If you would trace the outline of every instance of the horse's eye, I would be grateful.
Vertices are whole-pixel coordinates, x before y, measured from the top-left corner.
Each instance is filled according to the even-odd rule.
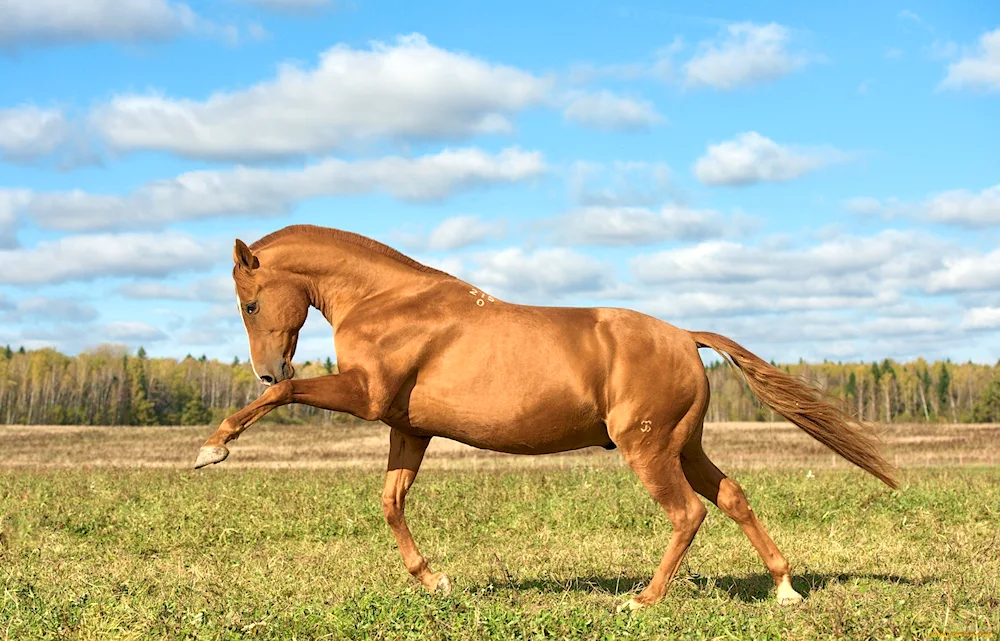
[[[255,314],[258,310],[258,302],[252,302],[246,305],[246,313],[249,315]]]

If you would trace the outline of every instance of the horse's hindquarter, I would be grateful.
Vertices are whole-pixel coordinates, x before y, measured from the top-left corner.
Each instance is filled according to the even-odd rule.
[[[515,453],[538,454],[610,443],[604,423],[604,386],[607,376],[607,346],[598,329],[598,310],[588,309],[527,307],[497,302],[471,308],[461,315],[450,338],[420,365],[408,402],[409,424],[421,431],[450,438],[482,448]]]

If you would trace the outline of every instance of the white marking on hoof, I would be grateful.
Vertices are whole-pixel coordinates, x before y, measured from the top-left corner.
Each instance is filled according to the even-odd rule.
[[[651,431],[651,420],[642,420],[641,423],[640,432],[647,433]]]
[[[617,613],[625,613],[627,614],[646,607],[645,605],[639,602],[633,598],[617,607]]]
[[[219,463],[226,459],[229,454],[229,450],[223,446],[217,446],[215,447],[201,447],[194,466],[195,470],[211,464]]]
[[[792,587],[788,578],[786,578],[777,586],[777,602],[779,606],[786,606],[797,605],[803,601],[803,597],[796,591]]]
[[[477,299],[476,302],[477,306],[479,306],[481,307],[485,305],[485,303],[483,299]]]
[[[439,576],[431,589],[431,593],[446,595],[450,594],[452,590],[452,584],[450,579],[445,573],[439,573]]]

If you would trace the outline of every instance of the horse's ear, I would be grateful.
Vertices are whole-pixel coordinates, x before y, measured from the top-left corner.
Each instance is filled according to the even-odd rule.
[[[239,239],[236,238],[233,255],[235,264],[248,272],[251,272],[259,267],[259,260],[245,243]]]

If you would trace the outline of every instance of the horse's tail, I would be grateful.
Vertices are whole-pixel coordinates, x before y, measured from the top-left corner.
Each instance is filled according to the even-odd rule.
[[[845,407],[838,407],[839,401],[801,379],[770,365],[729,338],[709,332],[689,332],[698,346],[711,348],[742,372],[751,390],[767,405],[811,436],[850,462],[875,476],[891,487],[896,489],[897,483],[893,476],[894,468],[883,458],[878,449],[878,441],[866,424],[850,415]]]

